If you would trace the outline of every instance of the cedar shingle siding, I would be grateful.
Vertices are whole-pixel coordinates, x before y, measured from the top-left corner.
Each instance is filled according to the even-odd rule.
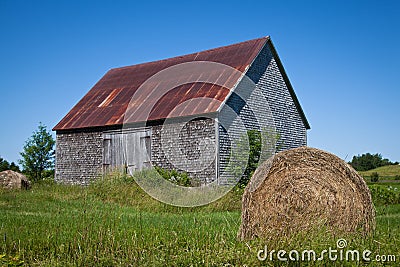
[[[76,131],[64,133],[57,132],[56,137],[56,153],[55,176],[55,180],[58,182],[62,182],[74,184],[87,184],[91,179],[96,177],[102,171],[103,161],[103,136],[102,132],[96,131],[91,131],[79,130],[81,131]]]
[[[105,76],[70,112],[55,128],[57,137],[56,142],[56,181],[77,184],[86,184],[106,171],[117,167],[127,170],[137,170],[151,165],[172,169],[184,170],[201,183],[208,183],[216,179],[223,184],[230,181],[225,171],[233,140],[241,135],[235,115],[241,119],[246,129],[261,129],[275,126],[280,137],[279,146],[281,150],[307,145],[307,129],[310,128],[291,85],[269,38],[267,37],[225,47],[197,53],[196,58],[204,54],[211,60],[225,64],[226,57],[233,63],[229,65],[241,71],[247,69],[246,76],[238,81],[230,93],[226,94],[226,88],[221,88],[223,96],[216,91],[207,95],[222,101],[219,108],[215,107],[209,112],[198,112],[198,115],[192,113],[194,119],[175,119],[166,126],[162,126],[164,119],[152,121],[148,127],[128,130],[121,132],[120,114],[113,116],[107,113],[107,123],[98,125],[85,117],[85,105],[90,111],[90,117],[100,118],[108,104],[112,109],[114,98],[116,98],[114,108],[119,112],[130,99],[132,94],[124,93],[123,86],[117,88],[110,87]],[[135,150],[133,157],[124,157],[122,139],[128,142]],[[191,58],[191,54],[183,57],[143,64],[163,64]],[[94,99],[95,94],[108,96],[95,105],[85,104],[88,99]],[[115,79],[117,69],[112,71],[114,87],[118,87],[118,83]],[[201,147],[207,141],[207,149],[202,152]],[[231,125],[229,138],[225,128]],[[255,88],[249,85],[249,80],[255,83]],[[124,86],[130,85],[124,77]],[[112,93],[106,94],[100,90],[108,90]],[[235,55],[245,57],[234,60]],[[179,136],[175,141],[169,136]],[[167,112],[160,110],[159,115]],[[225,55],[218,60],[220,54]],[[120,95],[125,95],[125,101]],[[179,97],[177,93],[174,102]],[[116,120],[108,126],[111,120]],[[119,71],[125,71],[124,67]]]

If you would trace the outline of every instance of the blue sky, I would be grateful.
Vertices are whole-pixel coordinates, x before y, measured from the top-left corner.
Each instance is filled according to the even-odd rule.
[[[344,159],[350,160],[352,156],[366,152],[379,153],[393,161],[400,161],[400,86],[398,80],[400,72],[400,22],[398,18],[400,11],[400,1],[251,1],[199,1],[195,2],[155,1],[34,1],[0,0],[0,87],[1,105],[0,156],[10,161],[17,161],[25,141],[37,127],[40,120],[51,129],[110,68],[166,58],[270,35],[275,45],[297,95],[312,127],[308,134],[308,145],[332,152]]]

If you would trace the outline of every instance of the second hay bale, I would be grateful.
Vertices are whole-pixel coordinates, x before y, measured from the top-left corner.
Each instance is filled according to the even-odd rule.
[[[1,188],[10,189],[29,189],[31,185],[31,184],[27,177],[24,175],[20,173],[11,170],[8,170],[0,172],[0,186]]]
[[[262,164],[255,172],[244,192],[242,203],[242,221],[238,236],[242,239],[250,239],[256,237],[262,237],[267,238],[271,235],[285,235],[313,229],[322,225],[332,232],[350,232],[361,231],[368,234],[375,226],[375,213],[369,189],[361,176],[348,164],[334,155],[318,149],[305,147],[301,147],[278,153],[272,158]]]

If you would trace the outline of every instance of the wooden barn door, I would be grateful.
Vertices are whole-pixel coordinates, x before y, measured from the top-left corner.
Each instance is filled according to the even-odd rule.
[[[142,170],[143,168],[147,168],[151,166],[151,128],[139,128],[141,129],[136,129],[120,131],[114,131],[104,132],[103,137],[103,164],[105,173],[116,170],[128,173],[132,173],[137,170]]]

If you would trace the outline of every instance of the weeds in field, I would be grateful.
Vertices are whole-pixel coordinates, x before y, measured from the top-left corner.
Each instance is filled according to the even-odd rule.
[[[2,191],[0,195],[0,245],[1,265],[15,266],[19,264],[30,266],[244,266],[276,265],[281,263],[271,262],[260,262],[257,257],[257,252],[266,245],[271,248],[288,250],[306,247],[318,250],[334,245],[338,236],[328,236],[322,232],[296,234],[289,238],[272,238],[264,240],[239,241],[236,236],[240,223],[240,207],[241,189],[232,190],[223,198],[205,207],[191,208],[183,208],[173,207],[156,201],[147,195],[137,186],[132,178],[122,175],[114,175],[85,187],[60,185],[49,182],[35,185],[30,191]],[[369,249],[375,253],[388,253],[400,255],[400,205],[385,205],[377,204],[377,230],[372,236],[367,238],[352,235],[340,236],[348,241],[350,248]],[[334,265],[339,266],[351,266],[355,263],[334,263],[324,261],[305,263],[301,265],[318,266]]]
[[[396,204],[400,204],[400,190],[398,187],[390,185],[370,185],[370,189],[373,200],[374,198],[374,203],[377,205],[385,205]]]

